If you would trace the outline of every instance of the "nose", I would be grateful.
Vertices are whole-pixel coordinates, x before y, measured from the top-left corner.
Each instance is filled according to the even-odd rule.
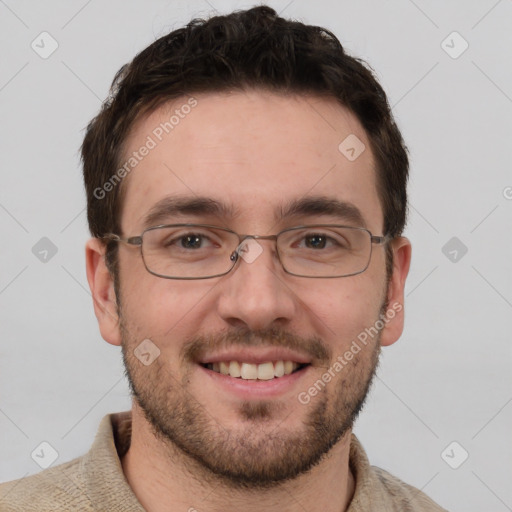
[[[249,238],[244,241],[238,251],[239,259],[232,271],[222,278],[218,303],[218,312],[225,322],[233,326],[247,328],[254,330],[287,325],[295,315],[297,308],[297,299],[290,286],[289,280],[280,263],[276,252],[275,241],[270,240],[260,241]]]

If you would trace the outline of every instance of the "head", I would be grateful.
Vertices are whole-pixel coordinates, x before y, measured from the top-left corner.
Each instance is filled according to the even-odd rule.
[[[363,404],[377,366],[380,347],[397,341],[403,327],[403,290],[410,260],[410,243],[401,236],[406,220],[407,153],[384,92],[366,65],[347,54],[335,36],[327,30],[279,18],[273,10],[264,6],[206,20],[196,20],[156,41],[116,74],[109,99],[88,126],[82,149],[89,226],[93,239],[87,244],[87,271],[102,335],[109,343],[121,345],[135,403],[165,447],[179,451],[192,470],[219,476],[234,485],[269,486],[297,476],[317,464],[350,429]],[[332,224],[366,228],[373,234],[390,238],[384,245],[374,245],[367,269],[357,275],[324,279],[294,276],[283,271],[273,240],[261,240],[255,260],[240,258],[228,274],[210,279],[192,280],[163,279],[148,272],[138,248],[103,238],[107,233],[128,237],[140,235],[150,220],[157,224],[191,223],[217,225],[243,234],[272,235],[297,225]],[[273,397],[241,395],[226,389],[204,366],[224,350],[280,350],[284,348],[302,355],[309,365],[292,376],[295,383]],[[151,365],[137,359],[137,347],[146,339],[153,354]],[[320,380],[326,383],[305,403],[297,397]],[[357,158],[347,158],[342,141],[356,141]],[[361,334],[373,329],[363,344]],[[352,349],[353,357],[342,357]]]

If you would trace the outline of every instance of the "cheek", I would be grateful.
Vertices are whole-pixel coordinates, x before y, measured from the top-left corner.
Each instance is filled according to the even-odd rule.
[[[163,350],[167,344],[169,339],[179,339],[194,333],[200,322],[200,318],[205,317],[209,291],[213,285],[200,281],[193,282],[163,279],[149,274],[143,267],[142,272],[136,268],[128,273],[121,273],[121,307],[125,325],[130,331],[130,339],[142,339],[149,338],[157,342]]]
[[[314,290],[309,291],[305,304],[310,311],[310,315],[314,331],[321,337],[331,344],[334,351],[340,352],[369,327],[373,326],[378,319],[384,297],[383,286],[375,286],[375,282],[368,276],[362,275],[341,279],[336,286],[332,286],[332,282],[327,286],[320,285]]]

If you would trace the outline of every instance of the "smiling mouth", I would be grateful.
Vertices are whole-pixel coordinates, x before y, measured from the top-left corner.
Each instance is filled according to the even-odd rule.
[[[310,363],[300,363],[289,361],[272,361],[256,364],[234,361],[225,361],[213,363],[200,363],[204,368],[224,375],[245,380],[271,380],[295,373],[310,365]]]

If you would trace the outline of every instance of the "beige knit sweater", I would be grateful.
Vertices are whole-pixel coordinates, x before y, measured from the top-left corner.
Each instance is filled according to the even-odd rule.
[[[0,512],[102,511],[111,512],[144,511],[125,479],[119,457],[128,449],[130,443],[131,427],[131,412],[106,415],[101,422],[91,449],[86,455],[28,477],[0,485]],[[355,492],[347,512],[446,512],[420,491],[404,483],[384,470],[369,465],[364,449],[352,433],[350,453],[350,463],[355,479]]]

